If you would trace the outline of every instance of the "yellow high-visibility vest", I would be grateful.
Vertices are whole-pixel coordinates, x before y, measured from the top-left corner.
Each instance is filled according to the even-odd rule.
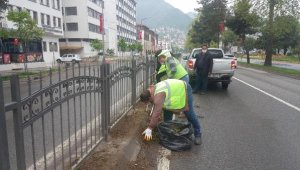
[[[163,104],[163,108],[166,109],[173,110],[182,109],[185,107],[186,103],[186,85],[184,81],[175,79],[167,79],[156,84],[155,87],[155,94],[162,92],[164,92],[166,96]]]

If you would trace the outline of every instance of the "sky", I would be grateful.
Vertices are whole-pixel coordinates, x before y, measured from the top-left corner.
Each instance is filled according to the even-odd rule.
[[[166,2],[179,9],[185,13],[192,12],[194,12],[194,8],[198,8],[199,7],[199,3],[198,5],[197,0],[165,0]]]

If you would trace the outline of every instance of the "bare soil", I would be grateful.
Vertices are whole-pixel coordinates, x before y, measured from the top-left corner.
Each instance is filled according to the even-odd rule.
[[[110,132],[110,136],[107,143],[101,144],[81,166],[79,169],[82,170],[116,170],[120,169],[125,170],[151,170],[157,169],[157,162],[158,150],[159,146],[157,138],[154,137],[154,140],[150,142],[147,142],[143,140],[142,132],[146,129],[149,118],[149,112],[145,111],[146,106],[142,103],[137,103],[134,109],[125,116],[117,124]],[[136,140],[140,146],[140,150],[135,160],[131,161],[126,158],[127,154],[129,154],[123,151],[131,140]]]

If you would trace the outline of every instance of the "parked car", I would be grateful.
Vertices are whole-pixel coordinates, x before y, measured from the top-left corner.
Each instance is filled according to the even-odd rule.
[[[225,54],[225,58],[226,58],[230,59],[234,61],[234,67],[236,70],[238,63],[237,62],[237,58],[232,54]]]
[[[65,54],[62,56],[57,58],[56,60],[58,63],[67,62],[77,63],[81,61],[81,59],[79,55],[77,54]]]
[[[223,50],[219,48],[208,48],[208,51],[213,58],[213,67],[212,72],[209,76],[208,82],[221,82],[222,86],[223,89],[227,89],[231,81],[231,79],[234,74],[235,69],[234,68],[234,60],[230,60],[226,58],[225,57]],[[191,81],[195,80],[196,77],[194,69],[195,60],[196,54],[197,54],[201,52],[201,48],[195,48],[190,55],[186,64],[186,69],[188,72]]]

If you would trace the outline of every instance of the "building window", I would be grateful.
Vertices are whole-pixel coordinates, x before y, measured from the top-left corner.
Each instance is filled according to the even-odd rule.
[[[36,0],[28,0],[31,1],[36,3]]]
[[[22,8],[20,7],[16,7],[16,10],[19,12],[23,11],[22,10]]]
[[[38,15],[36,11],[33,11],[33,19],[38,25]]]
[[[89,23],[89,31],[91,32],[100,33],[100,26]]]
[[[99,19],[101,15],[102,14],[90,8],[88,8],[88,14],[89,16],[94,18]]]
[[[45,25],[44,19],[44,15],[45,14],[41,13],[41,24],[44,25]]]
[[[47,44],[44,40],[43,42],[43,51],[46,52],[47,52]]]
[[[54,27],[58,26],[56,24],[56,17],[53,16],[53,27]]]
[[[72,15],[77,15],[77,7],[65,7],[65,12],[67,16]]]
[[[103,0],[88,0],[98,5],[99,7],[101,5],[101,1]]]
[[[57,52],[58,51],[58,47],[56,42],[49,42],[50,52]]]
[[[57,6],[56,10],[57,9],[60,10],[60,0],[56,0],[57,4],[56,2]]]
[[[58,18],[58,27],[61,28],[61,20],[62,19]]]
[[[78,31],[78,23],[66,23],[67,31]]]
[[[51,25],[50,22],[50,15],[46,15],[47,17],[47,25],[50,26]]]
[[[50,6],[49,0],[40,0],[40,4],[47,6]]]

